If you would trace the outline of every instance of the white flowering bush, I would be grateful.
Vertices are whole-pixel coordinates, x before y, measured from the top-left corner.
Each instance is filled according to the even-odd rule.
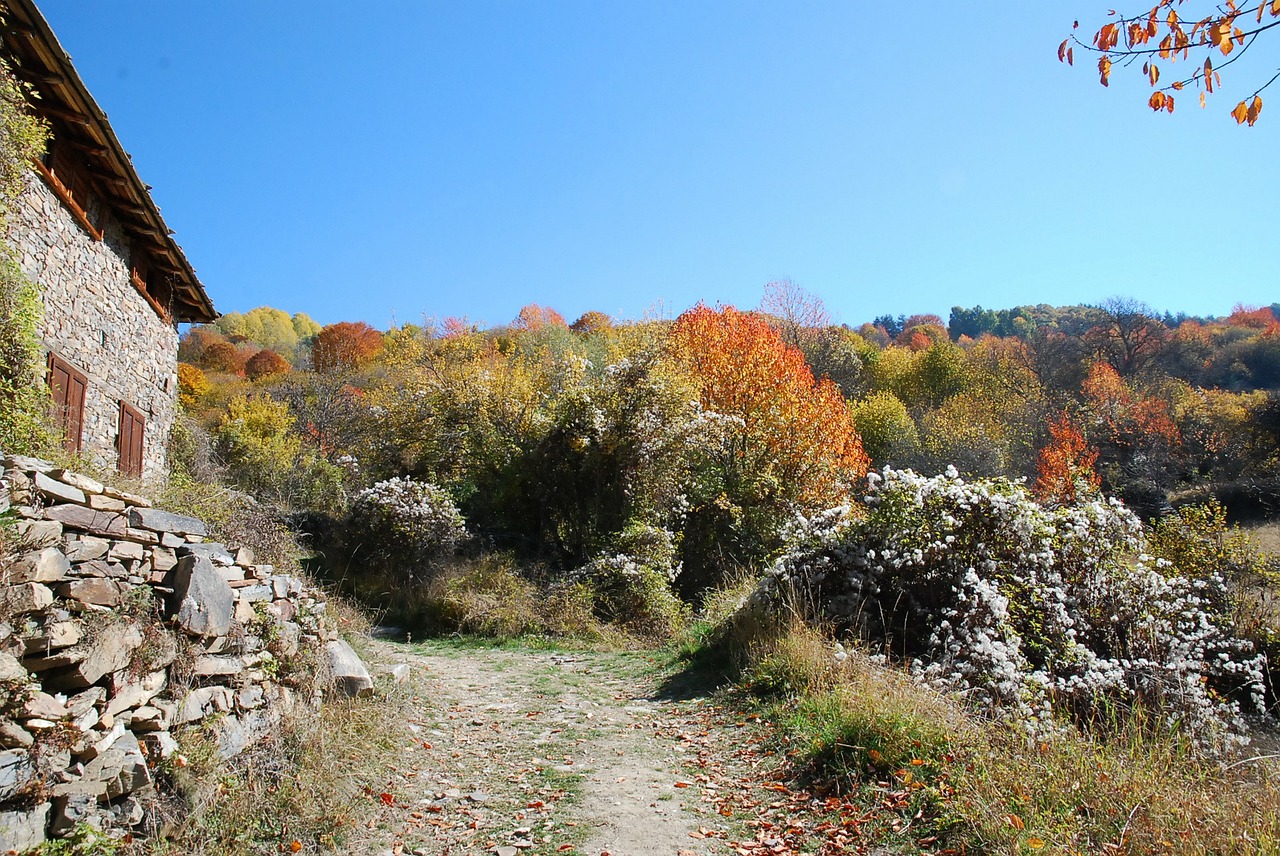
[[[437,486],[405,477],[396,477],[375,484],[357,494],[352,502],[347,521],[348,552],[355,559],[363,558],[377,569],[413,579],[425,576],[466,537],[465,521],[450,496]]]
[[[593,560],[578,570],[573,576],[589,585],[593,592],[595,609],[601,619],[649,637],[667,638],[678,632],[688,618],[687,608],[672,591],[671,584],[680,573],[675,536],[669,530],[642,523],[633,523],[612,538],[612,544]]]
[[[964,694],[978,706],[999,710],[1031,725],[1048,725],[1060,714],[1085,722],[1106,719],[1102,714],[1139,702],[1161,712],[1207,747],[1245,731],[1244,715],[1264,711],[1264,658],[1230,632],[1225,582],[1216,572],[1197,576],[1172,573],[1167,562],[1147,556],[1142,521],[1116,501],[1094,501],[1050,510],[1036,503],[1021,484],[999,479],[965,482],[953,470],[933,478],[887,469],[871,476],[862,509],[839,508],[795,523],[788,534],[790,546],[771,568],[757,596],[777,601],[786,592],[804,592],[826,619],[885,646],[889,653],[908,662],[919,679],[935,687]]]

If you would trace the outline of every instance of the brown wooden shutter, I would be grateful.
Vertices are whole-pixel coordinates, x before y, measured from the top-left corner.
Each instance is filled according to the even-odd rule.
[[[143,451],[143,441],[145,426],[145,420],[140,412],[121,401],[118,442],[119,459],[118,468],[123,475],[134,477],[140,477],[142,473]]]
[[[64,449],[70,453],[78,453],[81,449],[81,443],[87,380],[83,374],[51,352],[48,361],[48,372],[47,381],[52,394],[54,407],[54,422],[62,429],[64,437]]]

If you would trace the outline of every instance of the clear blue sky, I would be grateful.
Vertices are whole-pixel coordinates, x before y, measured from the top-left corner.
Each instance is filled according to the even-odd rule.
[[[948,312],[951,305],[1096,302],[1114,295],[1134,296],[1161,310],[1224,315],[1237,301],[1264,305],[1280,299],[1278,106],[1250,131],[1225,114],[1274,71],[1275,41],[1223,74],[1226,90],[1201,111],[1187,90],[1173,116],[1155,116],[1143,106],[1148,90],[1133,68],[1102,89],[1088,56],[1069,69],[1054,54],[1074,18],[1100,25],[1109,6],[1099,0],[926,5],[811,2],[401,0],[363,3],[223,0],[219,2],[40,0],[42,9],[121,139],[221,312],[265,305],[309,313],[321,323],[360,319],[378,326],[457,314],[488,324],[505,323],[528,301],[553,306],[571,320],[590,308],[633,319],[656,305],[672,315],[700,300],[755,306],[767,281],[787,276],[823,298],[837,320],[856,324],[882,313]]]

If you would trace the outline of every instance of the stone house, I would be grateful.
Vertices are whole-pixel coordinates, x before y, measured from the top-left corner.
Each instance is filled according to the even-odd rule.
[[[40,285],[44,303],[42,343],[57,421],[64,431],[66,448],[114,466],[128,476],[163,473],[168,437],[176,416],[178,324],[208,322],[218,317],[210,300],[102,111],[93,99],[32,0],[3,0],[3,55],[16,77],[34,90],[33,109],[49,123],[51,138],[43,160],[34,163],[21,203],[11,215],[9,238],[24,273]]]

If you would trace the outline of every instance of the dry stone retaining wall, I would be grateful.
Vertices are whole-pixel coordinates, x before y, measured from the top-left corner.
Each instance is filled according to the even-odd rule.
[[[153,508],[148,500],[39,460],[10,456],[1,460],[0,507],[15,520],[20,551],[6,558],[0,582],[0,852],[24,852],[83,823],[123,830],[143,824],[154,802],[156,769],[177,753],[184,729],[200,729],[227,760],[270,732],[295,705],[316,703],[323,688],[354,694],[369,691],[373,684],[362,662],[327,624],[325,597],[302,580],[255,561],[251,551],[208,541],[203,521]]]

